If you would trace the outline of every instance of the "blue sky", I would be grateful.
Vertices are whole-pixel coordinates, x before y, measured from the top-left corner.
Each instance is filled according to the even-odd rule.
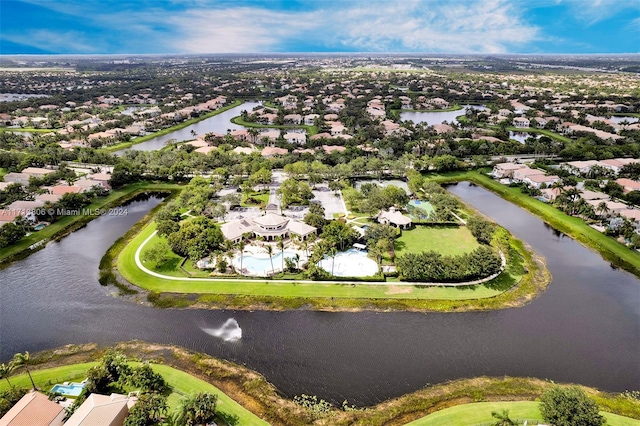
[[[0,0],[0,54],[107,54],[302,52],[427,52],[462,53],[640,53],[640,0],[226,0]]]

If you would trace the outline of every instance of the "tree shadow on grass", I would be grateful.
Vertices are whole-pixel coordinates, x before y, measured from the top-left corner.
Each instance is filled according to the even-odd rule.
[[[165,272],[171,272],[179,270],[180,265],[182,261],[182,259],[177,257],[172,257],[165,262],[159,266],[156,266],[155,271],[160,273]]]

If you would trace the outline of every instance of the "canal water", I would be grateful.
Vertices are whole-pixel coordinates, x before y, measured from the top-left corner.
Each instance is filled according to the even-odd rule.
[[[119,155],[128,150],[152,151],[163,148],[173,138],[177,143],[194,139],[192,132],[193,131],[197,134],[202,134],[212,132],[226,134],[228,130],[232,130],[244,129],[245,127],[234,124],[230,120],[235,117],[239,116],[243,110],[250,112],[255,107],[261,104],[258,102],[245,102],[245,103],[214,116],[188,126],[165,135],[157,137],[125,149],[114,152]]]
[[[430,125],[439,124],[447,121],[448,123],[457,122],[456,117],[463,115],[471,108],[481,111],[486,110],[488,107],[477,105],[464,105],[462,109],[453,111],[441,112],[415,111],[401,112],[400,115],[401,120],[405,121],[412,120],[415,124],[424,122]]]
[[[344,399],[356,405],[369,405],[447,380],[484,375],[528,376],[584,384],[611,391],[637,389],[640,382],[640,279],[611,267],[600,256],[544,224],[540,220],[480,187],[463,182],[448,189],[528,242],[546,258],[554,279],[547,291],[526,307],[487,312],[451,313],[338,313],[303,311],[286,312],[213,310],[162,310],[129,303],[109,294],[115,290],[98,285],[98,262],[108,246],[162,200],[154,197],[127,204],[128,216],[101,216],[80,230],[0,272],[0,358],[4,361],[20,350],[34,352],[71,343],[108,343],[133,339],[177,345],[237,362],[260,372],[286,396],[308,393],[341,404]],[[233,340],[216,331],[227,329],[233,323]]]

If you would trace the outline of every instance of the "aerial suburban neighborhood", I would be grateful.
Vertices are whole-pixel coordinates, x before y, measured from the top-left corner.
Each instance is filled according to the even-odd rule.
[[[120,2],[107,11],[96,1],[11,2],[0,5],[0,426],[285,425],[640,425],[640,334],[640,58],[628,38],[637,38],[637,7],[623,2],[579,8],[575,3],[533,1],[528,10],[516,2],[420,0],[406,5],[323,2],[249,2],[243,6],[210,2]],[[553,10],[582,32],[582,39],[539,18]],[[549,40],[579,49],[569,55],[549,46]],[[19,29],[7,15],[35,17]],[[115,34],[102,27],[114,20],[128,24]],[[174,42],[164,37],[170,26],[184,28]],[[603,34],[621,34],[617,51]],[[600,34],[592,27],[598,22],[613,26]],[[148,21],[150,16],[164,17],[168,27]],[[508,37],[494,29],[501,21]]]

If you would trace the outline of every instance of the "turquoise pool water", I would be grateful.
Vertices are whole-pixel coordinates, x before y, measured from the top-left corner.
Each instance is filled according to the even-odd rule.
[[[47,225],[48,224],[41,223],[37,225],[34,228],[35,231],[38,231],[44,229]]]
[[[282,269],[283,259],[282,260],[283,252],[278,253],[273,255],[271,260],[268,255],[261,256],[243,255],[242,258],[242,267],[247,270],[250,274],[263,276],[270,274],[273,265],[273,269],[278,272]],[[285,259],[290,258],[294,259],[296,254],[295,252],[287,251],[285,249],[284,254]],[[236,256],[234,263],[239,269],[240,266],[240,256]]]
[[[65,396],[79,396],[85,386],[85,383],[71,383],[66,385],[62,384],[57,384],[51,389],[50,393],[58,393]]]

